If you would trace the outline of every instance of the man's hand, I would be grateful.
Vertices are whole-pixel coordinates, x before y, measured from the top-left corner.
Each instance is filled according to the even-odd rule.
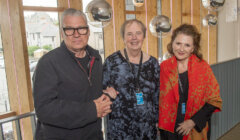
[[[97,113],[97,117],[103,117],[107,115],[107,114],[111,112],[111,108],[110,106],[112,103],[110,100],[106,95],[103,95],[98,98],[99,99],[94,100],[94,102],[96,106]]]
[[[183,121],[185,122],[180,123],[178,128],[176,130],[179,134],[186,135],[188,135],[190,131],[194,128],[195,124],[193,120],[189,119],[187,120]]]

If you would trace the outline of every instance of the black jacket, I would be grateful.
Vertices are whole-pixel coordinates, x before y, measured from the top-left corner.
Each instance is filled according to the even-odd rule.
[[[36,140],[46,140],[50,139],[63,140],[102,140],[101,119],[97,117],[96,107],[93,100],[101,96],[102,92],[102,65],[101,58],[98,52],[89,46],[85,47],[90,55],[96,58],[93,65],[91,78],[92,86],[91,86],[87,75],[80,67],[75,58],[74,54],[67,49],[65,43],[63,42],[60,47],[49,52],[40,59],[33,77],[33,90],[35,110],[38,119],[36,132],[35,136]]]

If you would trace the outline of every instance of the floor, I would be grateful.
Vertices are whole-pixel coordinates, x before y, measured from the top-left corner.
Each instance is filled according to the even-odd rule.
[[[238,124],[228,132],[217,140],[240,140],[240,123]]]

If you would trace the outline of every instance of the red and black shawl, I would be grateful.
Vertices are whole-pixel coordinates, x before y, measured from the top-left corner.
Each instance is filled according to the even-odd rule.
[[[220,96],[220,92],[218,83],[209,65],[203,60],[201,60],[194,55],[190,55],[188,63],[188,76],[189,82],[188,99],[186,107],[185,121],[189,119],[197,112],[202,108],[205,103],[208,103],[218,108],[214,111],[216,112],[220,111],[222,106],[222,100]],[[178,72],[177,65],[177,61],[175,55],[169,59],[161,63],[160,68],[160,86],[159,109],[159,128],[170,132],[174,133],[175,121],[176,121],[178,104],[179,100]],[[207,139],[208,123],[205,128],[199,133],[194,128],[188,135],[183,137],[183,140],[203,140]]]

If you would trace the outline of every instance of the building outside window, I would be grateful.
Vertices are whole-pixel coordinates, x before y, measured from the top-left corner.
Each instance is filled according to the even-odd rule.
[[[4,49],[2,44],[2,40],[1,29],[0,27],[0,114],[6,113],[6,112],[10,111],[10,107],[8,93],[8,89],[6,77],[5,65],[4,58]],[[11,140],[12,137],[13,139],[13,131],[12,124],[11,122],[9,123],[5,123],[3,126],[3,131],[5,138],[9,138],[9,140]]]

